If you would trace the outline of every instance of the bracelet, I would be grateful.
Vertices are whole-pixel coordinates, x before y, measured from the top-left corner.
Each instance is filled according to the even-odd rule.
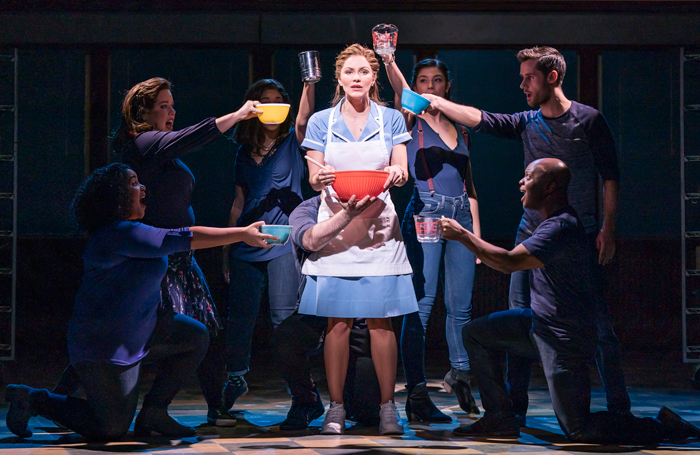
[[[391,65],[391,64],[395,62],[395,54],[391,54],[391,59],[388,63],[383,61],[384,65],[387,67]]]

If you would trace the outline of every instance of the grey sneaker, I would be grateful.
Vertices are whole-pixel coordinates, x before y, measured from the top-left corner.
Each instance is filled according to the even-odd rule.
[[[343,434],[345,431],[345,421],[346,413],[343,404],[339,404],[335,402],[332,402],[327,410],[325,418],[321,428],[321,434],[326,435],[332,435]]]
[[[401,422],[398,411],[394,402],[391,400],[380,406],[380,418],[379,431],[380,435],[404,435],[404,428]]]

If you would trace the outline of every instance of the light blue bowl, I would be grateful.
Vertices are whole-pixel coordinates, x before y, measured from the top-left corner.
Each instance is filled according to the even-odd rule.
[[[288,225],[264,225],[260,227],[261,232],[266,234],[270,234],[278,237],[279,241],[268,239],[267,238],[266,242],[272,245],[284,245],[289,239],[292,227]]]
[[[424,97],[406,88],[404,88],[402,92],[402,96],[401,103],[403,108],[407,110],[416,115],[420,114],[428,108],[430,104],[430,101]]]

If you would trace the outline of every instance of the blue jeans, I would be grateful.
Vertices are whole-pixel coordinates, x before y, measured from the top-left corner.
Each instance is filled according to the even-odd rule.
[[[55,394],[44,390],[37,391],[37,409],[40,415],[51,419],[92,440],[115,440],[125,435],[130,427],[138,403],[139,391],[138,383],[141,362],[125,366],[102,362],[79,362],[74,365],[86,395],[86,399]],[[208,330],[203,324],[187,316],[170,312],[160,312],[151,340],[151,349],[142,362],[160,364],[151,389],[144,399],[143,405],[166,409],[185,381],[198,367],[207,350],[209,339]]]
[[[272,325],[275,328],[296,310],[298,299],[298,290],[301,278],[292,252],[268,261],[250,262],[240,260],[232,256],[229,258],[230,270],[229,302],[226,339],[227,343],[227,371],[240,375],[247,373],[249,369],[253,331],[260,307],[263,292],[268,289]]]
[[[619,412],[629,411],[631,407],[630,399],[626,387],[623,373],[619,341],[613,330],[608,308],[604,295],[604,285],[603,268],[598,262],[598,252],[596,246],[597,231],[588,235],[590,253],[591,275],[594,297],[596,305],[597,345],[595,358],[601,380],[606,392],[607,405],[608,411]],[[531,360],[508,356],[507,382],[511,398],[517,414],[522,415],[526,413],[528,405],[527,391],[529,384]],[[518,271],[511,275],[509,302],[509,309],[530,308],[529,271]],[[520,225],[518,232],[516,246],[531,236]]]
[[[628,414],[622,414],[606,411],[590,413],[590,388],[588,364],[594,354],[594,347],[585,341],[568,340],[564,341],[532,331],[532,312],[529,308],[496,312],[475,320],[464,328],[464,344],[471,358],[478,366],[474,371],[474,376],[477,381],[485,417],[500,419],[513,417],[515,413],[503,377],[501,366],[504,353],[514,354],[522,358],[541,360],[556,417],[566,436],[573,442],[596,443],[642,444],[660,442],[666,435],[660,421],[650,418],[638,418]]]
[[[466,194],[458,197],[449,197],[437,194],[433,195],[415,190],[413,197],[406,210],[402,226],[402,230],[408,256],[413,269],[413,282],[418,302],[419,311],[405,316],[401,336],[401,349],[404,368],[409,388],[425,381],[424,366],[425,331],[436,297],[439,279],[442,279],[447,318],[445,329],[451,366],[458,370],[470,370],[469,358],[462,341],[462,328],[471,320],[472,312],[471,300],[475,273],[475,256],[461,242],[441,240],[435,243],[418,243],[413,215],[443,216],[454,219],[467,229],[472,231],[472,220],[469,201]]]

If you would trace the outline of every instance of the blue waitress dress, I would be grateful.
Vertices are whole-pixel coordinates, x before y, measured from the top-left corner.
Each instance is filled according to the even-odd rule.
[[[384,191],[374,204],[353,220],[339,235],[320,250],[314,253],[305,261],[302,271],[308,277],[300,302],[299,313],[338,318],[385,318],[416,312],[418,308],[411,280],[412,269],[407,257],[397,215],[389,193]],[[323,152],[325,162],[338,170],[381,170],[390,165],[391,151],[394,145],[407,142],[410,138],[405,127],[405,122],[398,111],[370,102],[370,114],[359,140],[355,141],[341,115],[342,99],[337,106],[320,112],[311,117],[303,147]],[[323,192],[317,222],[326,221],[342,209],[331,188],[327,187]]]

